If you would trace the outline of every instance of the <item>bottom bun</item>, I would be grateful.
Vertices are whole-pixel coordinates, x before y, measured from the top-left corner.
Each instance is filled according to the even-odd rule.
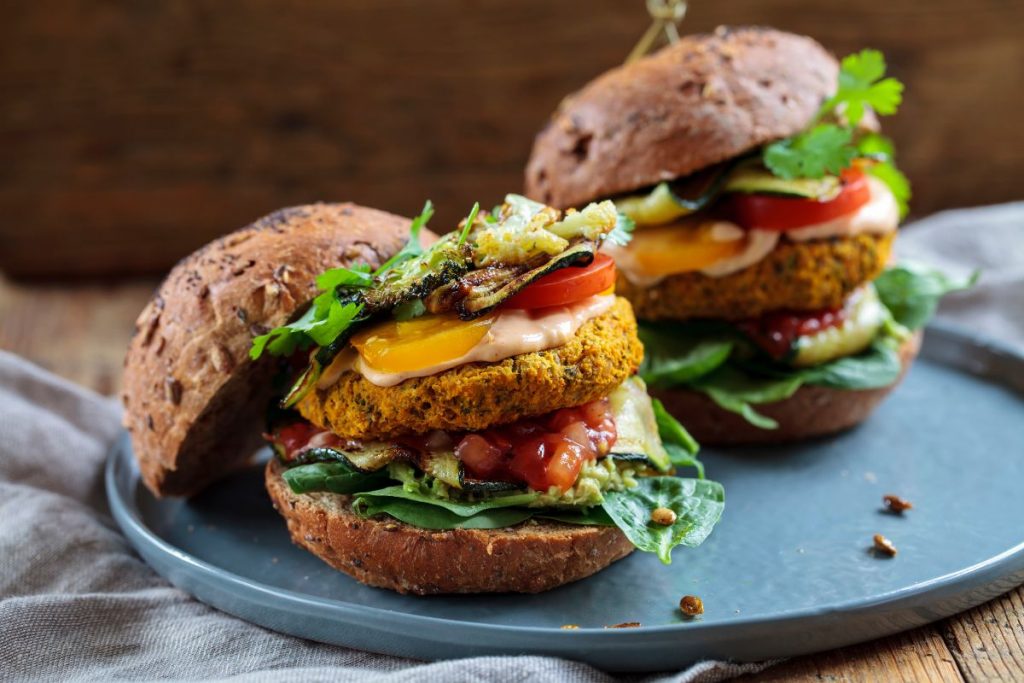
[[[490,530],[461,529],[446,531],[425,530],[383,516],[366,519],[351,510],[351,497],[332,493],[294,494],[281,476],[283,467],[274,459],[266,467],[266,486],[276,509],[285,517],[293,542],[318,556],[328,564],[363,583],[404,593],[423,594],[505,592],[537,593],[589,576],[631,553],[634,547],[616,527],[582,526],[533,519],[514,527]]]
[[[832,434],[854,427],[866,419],[890,392],[899,384],[919,351],[922,334],[918,332],[900,346],[899,353],[902,369],[898,379],[888,386],[865,390],[845,390],[809,385],[803,386],[786,400],[755,405],[757,412],[773,419],[780,425],[774,430],[762,429],[751,424],[738,414],[722,409],[702,392],[678,389],[670,390],[650,389],[650,394],[662,401],[666,409],[682,422],[697,441],[704,445],[716,446],[769,444],[790,442]]]

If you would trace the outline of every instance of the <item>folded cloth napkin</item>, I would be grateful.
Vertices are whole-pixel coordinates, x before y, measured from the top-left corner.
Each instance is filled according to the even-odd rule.
[[[119,409],[116,403],[56,377],[8,353],[0,352],[0,680],[222,679],[262,681],[333,680],[613,681],[618,679],[585,664],[545,657],[492,657],[425,663],[310,642],[274,633],[204,606],[157,576],[133,552],[109,516],[102,481],[103,459],[119,430]],[[956,294],[943,307],[943,315],[1024,345],[1024,203],[940,214],[906,230],[900,255],[934,262],[958,273],[984,267],[983,282],[971,292]],[[707,661],[672,674],[627,678],[651,681],[713,681],[760,670],[770,663],[743,665]]]

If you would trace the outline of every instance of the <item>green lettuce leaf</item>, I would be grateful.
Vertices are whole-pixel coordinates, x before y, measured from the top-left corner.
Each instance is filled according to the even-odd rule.
[[[703,542],[721,516],[724,506],[724,491],[721,485],[713,481],[670,477],[651,477],[639,479],[637,487],[617,492],[607,492],[602,508],[638,549],[657,554],[663,563],[671,564],[671,550],[680,545],[695,547]],[[651,521],[651,513],[658,508],[669,508],[676,514],[676,522],[668,527]]]

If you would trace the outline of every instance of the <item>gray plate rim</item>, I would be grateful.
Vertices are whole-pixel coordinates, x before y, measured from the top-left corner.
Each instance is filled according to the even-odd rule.
[[[109,453],[105,469],[105,482],[111,513],[136,550],[144,548],[198,571],[201,578],[224,583],[246,594],[282,601],[292,607],[316,611],[349,623],[387,627],[393,631],[399,624],[404,630],[428,627],[441,627],[458,632],[484,632],[509,636],[552,638],[574,641],[579,645],[624,645],[697,629],[710,636],[769,625],[780,626],[826,616],[855,616],[884,606],[897,607],[960,585],[981,574],[991,576],[985,585],[992,585],[999,579],[1024,570],[1024,542],[974,565],[910,586],[868,598],[776,613],[770,616],[735,617],[724,623],[706,624],[700,620],[632,629],[614,629],[586,627],[571,630],[542,626],[501,625],[427,616],[315,597],[263,584],[228,571],[193,556],[162,539],[146,526],[132,492],[139,477],[137,465],[124,446],[128,433],[122,432]],[[1004,343],[974,334],[957,325],[932,323],[926,330],[926,343],[922,355],[932,361],[1024,394],[1024,353]],[[990,591],[970,606],[979,604],[1013,588],[1009,586],[997,591]],[[969,357],[962,353],[965,346],[978,353]]]

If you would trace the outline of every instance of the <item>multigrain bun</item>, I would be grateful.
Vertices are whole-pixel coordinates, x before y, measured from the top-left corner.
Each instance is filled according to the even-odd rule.
[[[262,418],[271,395],[271,379],[276,363],[269,355],[253,363],[247,356],[253,336],[290,321],[316,293],[315,277],[328,268],[364,263],[377,266],[400,248],[408,238],[409,219],[343,202],[284,208],[201,248],[175,266],[140,315],[126,356],[123,387],[124,425],[129,431],[145,484],[157,495],[191,495],[248,458],[259,447]]]
[[[266,486],[275,507],[286,520],[293,542],[321,558],[329,565],[368,585],[414,594],[508,592],[537,593],[589,576],[631,553],[634,547],[617,527],[572,525],[549,521],[529,521],[514,527],[489,530],[462,529],[439,531],[421,529],[384,517],[365,519],[352,512],[349,496],[330,493],[294,494],[281,476],[282,468],[274,459],[266,466]]]
[[[885,387],[867,390],[844,390],[808,385],[801,387],[789,399],[755,406],[758,412],[777,421],[780,425],[777,429],[767,430],[756,427],[735,413],[722,409],[703,393],[695,391],[650,389],[651,395],[663,402],[667,410],[683,422],[688,430],[702,445],[719,446],[767,444],[793,442],[840,432],[853,427],[865,420],[883,400],[901,381],[919,351],[922,336],[919,331],[898,349],[903,372],[896,381]]]
[[[526,172],[525,193],[532,198],[561,209],[680,177],[743,153],[768,142],[793,135],[807,127],[825,99],[835,91],[839,64],[822,46],[810,38],[765,28],[721,28],[710,34],[688,36],[650,56],[602,74],[576,94],[565,99],[545,129],[537,136]]]
[[[609,311],[584,323],[566,344],[544,351],[522,354],[491,363],[469,363],[434,375],[410,379],[391,387],[376,386],[356,372],[347,372],[332,386],[311,392],[297,406],[304,417],[316,425],[346,438],[381,440],[435,430],[474,431],[606,397],[638,370],[643,354],[632,309],[625,299],[618,297]]]

